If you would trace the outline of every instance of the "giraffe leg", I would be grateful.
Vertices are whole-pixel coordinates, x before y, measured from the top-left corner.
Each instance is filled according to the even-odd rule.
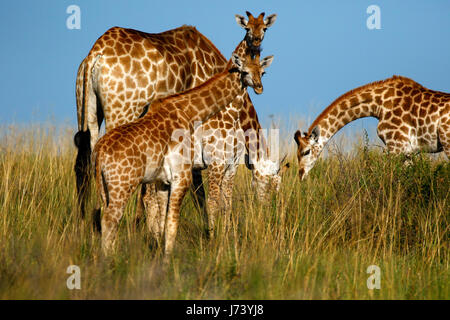
[[[222,165],[211,164],[208,169],[208,175],[209,189],[207,201],[208,213],[208,227],[210,236],[212,236],[215,226],[216,221],[218,214],[221,209],[223,204],[222,199],[222,184],[224,176],[224,166]]]
[[[144,217],[144,211],[146,211],[146,206],[144,202],[144,199],[145,195],[148,191],[147,192],[148,185],[143,183],[141,186],[141,189],[139,193],[138,191],[136,202],[136,209],[134,223],[135,227],[139,226],[141,222]]]
[[[158,182],[147,185],[146,191],[142,198],[147,216],[146,220],[148,229],[149,231],[160,244],[163,234],[165,221],[167,210],[167,205],[169,194],[169,186],[166,185],[160,182]]]
[[[177,173],[178,177],[172,182],[170,192],[168,207],[165,226],[165,251],[166,257],[170,255],[173,250],[174,245],[178,226],[179,222],[180,210],[183,199],[191,183],[192,177],[190,167],[189,170],[184,170]]]
[[[102,238],[102,248],[105,254],[105,255],[109,255],[114,250],[117,234],[119,222],[123,214],[123,212],[126,202],[127,201],[110,201],[109,205],[105,209],[103,216],[101,220]]]
[[[236,173],[236,166],[232,167],[234,168],[229,167],[225,174],[222,185],[222,192],[224,200],[224,210],[225,214],[224,219],[224,229],[227,230],[229,226],[231,218],[232,204],[232,198],[234,182],[234,178]]]
[[[102,193],[108,196],[102,195],[103,202],[106,206],[101,221],[102,243],[103,252],[107,255],[114,251],[118,228],[119,223],[124,211],[126,203],[138,185],[136,184],[122,180],[120,185],[110,185],[107,181],[103,181],[104,190],[107,191]],[[115,178],[110,180],[115,181]],[[110,192],[112,190],[115,192]]]
[[[136,220],[138,219],[140,220],[145,217],[146,224],[148,229],[153,236],[158,240],[158,236],[155,229],[153,224],[154,216],[154,212],[156,212],[157,208],[155,185],[154,183],[148,183],[142,185],[141,193],[137,200],[138,201],[136,211]]]
[[[193,169],[192,172],[193,181],[191,190],[193,195],[194,202],[198,210],[202,216],[205,224],[204,226],[208,226],[208,215],[207,208],[205,202],[205,192],[203,184],[201,170]],[[207,227],[206,228],[207,237],[210,236],[209,232],[209,228]]]
[[[159,223],[158,233],[160,234],[161,240],[165,229],[166,220],[168,212],[168,205],[171,192],[171,189],[169,185],[166,185],[162,183],[158,183],[160,184],[157,184],[157,197],[159,212],[158,210],[159,215],[157,218],[157,223]]]

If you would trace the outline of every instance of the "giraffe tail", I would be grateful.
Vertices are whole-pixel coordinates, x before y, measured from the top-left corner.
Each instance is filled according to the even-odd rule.
[[[101,232],[101,208],[102,204],[107,206],[109,203],[109,197],[107,184],[103,170],[101,164],[101,155],[95,147],[92,158],[95,164],[95,181],[97,193],[97,201],[96,206],[93,213],[93,227],[95,231]]]
[[[82,62],[78,70],[76,84],[76,95],[77,109],[78,131],[74,137],[74,143],[78,150],[74,168],[76,177],[77,195],[77,200],[82,219],[85,217],[86,204],[89,188],[90,181],[91,151],[91,134],[87,122],[89,108],[89,104],[96,104],[96,100],[92,82],[92,70],[97,60],[98,59],[89,54]]]
[[[85,216],[85,210],[89,187],[90,177],[91,154],[90,139],[90,131],[88,130],[86,131],[79,131],[75,134],[74,139],[75,146],[77,147],[78,151],[75,163],[74,170],[76,175],[77,197],[78,205],[83,219]]]

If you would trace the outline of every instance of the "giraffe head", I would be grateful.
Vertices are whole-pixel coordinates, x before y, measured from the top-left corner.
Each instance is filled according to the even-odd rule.
[[[273,60],[273,56],[268,56],[261,60],[260,61],[259,54],[252,58],[250,55],[246,55],[246,57],[241,57],[235,53],[232,56],[232,62],[235,68],[231,69],[238,72],[241,74],[241,81],[244,87],[251,86],[256,94],[261,94],[263,90],[261,79],[265,72],[264,70],[271,64]]]
[[[265,12],[261,13],[256,19],[250,12],[247,11],[248,20],[242,16],[237,14],[235,15],[238,25],[242,27],[246,30],[246,34],[245,39],[249,48],[253,51],[259,52],[261,44],[265,34],[266,30],[273,25],[276,20],[277,15],[275,14],[269,15],[265,20],[264,18]]]
[[[280,162],[265,158],[261,158],[253,163],[250,163],[248,153],[245,156],[245,163],[248,169],[252,170],[252,186],[257,192],[258,199],[261,201],[266,201],[272,192],[278,192],[281,184],[282,176],[286,170],[290,167],[290,164],[285,162],[286,155]]]
[[[297,155],[299,167],[299,176],[302,181],[305,178],[314,165],[320,154],[322,149],[322,146],[320,136],[320,128],[317,126],[313,128],[310,134],[304,132],[303,135],[300,131],[296,131],[294,138],[298,146],[297,151]]]

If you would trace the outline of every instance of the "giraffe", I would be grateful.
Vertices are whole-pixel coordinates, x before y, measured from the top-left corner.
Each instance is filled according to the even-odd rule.
[[[116,27],[110,29],[98,39],[78,69],[76,85],[78,131],[73,139],[78,150],[74,169],[76,174],[77,184],[78,202],[81,214],[84,218],[90,174],[90,154],[98,138],[99,128],[104,119],[106,132],[115,127],[133,121],[145,114],[151,101],[178,92],[194,87],[225,68],[227,61],[213,43],[194,27],[184,26],[166,32],[151,34],[135,30]],[[244,39],[240,44],[239,54],[243,56],[249,47],[252,55],[258,53],[261,42],[267,29],[273,25],[276,19],[276,13],[265,17],[263,12],[256,18],[247,11],[248,20],[236,14],[236,22],[247,30]],[[219,128],[219,124],[234,122],[239,118],[243,129],[259,130],[260,126],[256,112],[248,94],[245,94],[244,101],[247,108],[232,104],[228,107],[241,111],[237,112],[232,111],[221,117],[220,121],[211,120],[211,127]],[[194,175],[195,189],[199,193],[204,192],[197,170]],[[264,145],[257,135],[253,142],[246,138],[246,147],[252,143]],[[210,143],[209,149],[215,149],[215,145]]]
[[[338,98],[332,103],[314,120],[307,133],[296,132],[294,138],[298,146],[297,153],[300,179],[304,179],[313,166],[324,147],[334,134],[349,122],[364,117],[374,117],[378,119],[377,134],[385,144],[389,152],[396,154],[404,154],[408,155],[419,152],[435,153],[444,151],[447,157],[450,158],[450,94],[428,89],[409,78],[394,75],[393,77],[361,86],[346,93]]]
[[[193,124],[197,121],[204,121],[227,106],[238,96],[243,94],[246,87],[251,86],[258,95],[263,91],[261,80],[262,72],[272,63],[273,55],[260,60],[258,56],[252,58],[249,54],[244,57],[237,55],[235,50],[224,71],[214,76],[202,84],[184,92],[155,100],[145,115],[136,121],[112,129],[99,139],[93,150],[93,158],[95,162],[95,179],[100,198],[99,201],[105,208],[101,222],[103,251],[108,255],[114,247],[118,225],[129,197],[141,183],[154,183],[158,191],[166,200],[167,206],[163,219],[159,219],[161,226],[160,233],[164,229],[165,243],[164,251],[167,255],[172,252],[177,230],[180,207],[185,194],[191,183],[193,154],[192,141]]]
[[[199,147],[196,153],[200,158],[193,166],[193,188],[196,192],[196,198],[205,218],[206,232],[209,237],[214,228],[218,214],[223,210],[225,223],[229,220],[231,213],[233,185],[240,158],[245,153],[245,164],[252,173],[252,186],[256,190],[259,201],[267,201],[270,194],[279,190],[281,183],[281,176],[289,166],[284,157],[282,161],[271,160],[270,151],[265,142],[264,137],[259,136],[262,129],[258,122],[254,121],[252,126],[242,126],[242,122],[248,114],[243,111],[250,106],[249,99],[244,99],[249,95],[245,93],[243,97],[235,98],[241,102],[234,103],[213,118],[201,124],[194,132],[194,137],[198,137],[203,147]],[[205,200],[201,170],[208,168],[207,175],[209,191]],[[240,110],[234,107],[234,105],[240,106]],[[258,116],[253,112],[253,118]]]

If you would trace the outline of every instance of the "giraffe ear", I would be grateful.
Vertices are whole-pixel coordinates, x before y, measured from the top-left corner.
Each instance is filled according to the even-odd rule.
[[[266,26],[266,28],[269,28],[270,27],[275,23],[277,16],[276,14],[271,14],[273,15],[269,15],[264,21],[264,22]]]
[[[247,26],[248,21],[242,16],[237,14],[236,13],[235,17],[237,24],[243,28],[246,28]]]
[[[241,72],[243,65],[243,63],[240,57],[235,53],[234,52],[231,59],[233,64],[233,65],[237,67]]]
[[[297,130],[294,135],[294,139],[298,146],[299,145],[300,145],[301,132],[298,130]]]
[[[273,60],[274,56],[272,55],[270,56],[268,56],[264,58],[264,59],[260,61],[260,65],[262,69],[265,69],[270,66]]]
[[[315,142],[319,142],[318,141],[320,134],[320,130],[319,126],[315,126],[312,131],[310,136]]]

